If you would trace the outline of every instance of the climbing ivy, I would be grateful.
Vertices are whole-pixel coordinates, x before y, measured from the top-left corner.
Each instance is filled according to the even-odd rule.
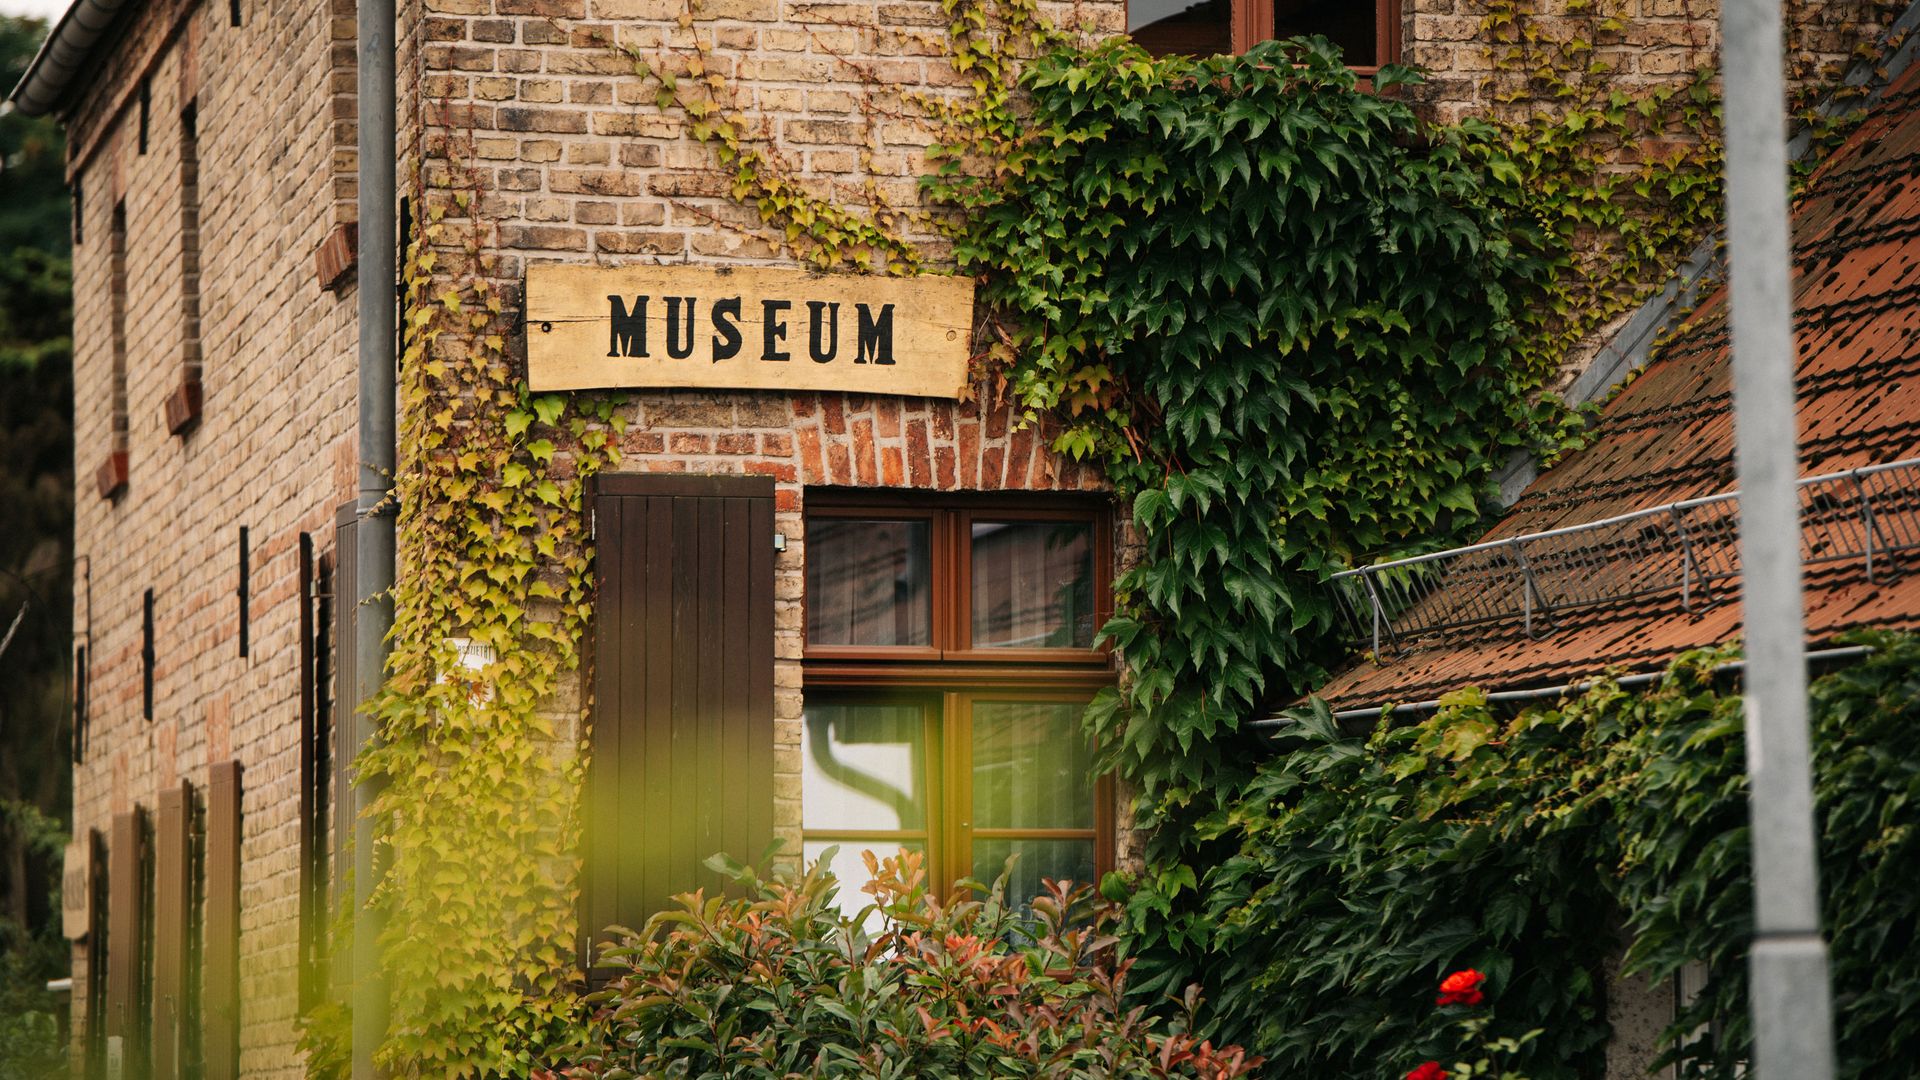
[[[1339,730],[1322,704],[1293,711],[1276,751],[1240,799],[1208,816],[1196,830],[1225,853],[1201,878],[1203,915],[1217,927],[1199,963],[1181,975],[1201,982],[1212,1012],[1201,1020],[1213,1036],[1260,1048],[1272,1074],[1374,1080],[1450,1050],[1406,1003],[1420,1001],[1444,972],[1466,966],[1487,974],[1492,1034],[1542,1033],[1512,1063],[1524,1075],[1543,1079],[1600,1076],[1607,1029],[1607,963],[1625,947],[1625,970],[1667,981],[1689,962],[1705,965],[1706,987],[1661,1037],[1667,1054],[1686,1058],[1685,1076],[1737,1076],[1750,1051],[1745,964],[1752,912],[1744,733],[1739,686],[1714,671],[1737,654],[1722,648],[1683,655],[1655,688],[1631,691],[1606,680],[1576,697],[1510,712],[1470,688],[1446,696],[1438,712],[1356,734]],[[1920,904],[1906,882],[1920,846],[1920,644],[1912,636],[1873,634],[1857,639],[1876,648],[1871,658],[1812,682],[1813,767],[1841,1073],[1851,1080],[1895,1080],[1920,1053],[1920,957],[1894,945],[1920,930]],[[1135,975],[1163,975],[1149,956]]]
[[[1119,613],[1104,633],[1126,656],[1126,681],[1094,711],[1095,730],[1121,769],[1152,792],[1212,782],[1240,719],[1309,685],[1321,671],[1331,610],[1320,583],[1327,571],[1365,554],[1415,543],[1476,517],[1493,468],[1512,450],[1537,448],[1554,413],[1532,397],[1549,371],[1520,352],[1514,309],[1548,268],[1524,222],[1487,197],[1487,171],[1467,132],[1425,128],[1407,103],[1355,90],[1355,77],[1325,41],[1263,44],[1238,57],[1153,59],[1127,41],[1053,51],[1024,69],[1030,116],[999,149],[994,175],[969,174],[956,147],[929,191],[968,210],[954,254],[1011,322],[1012,390],[1030,408],[1063,412],[1070,423],[1056,447],[1100,460],[1131,507],[1147,553],[1117,584]],[[1389,67],[1376,80],[1383,89],[1414,76]]]
[[[473,211],[477,187],[416,192],[413,204],[427,208],[404,262],[404,345],[399,366],[400,462],[393,484],[398,540],[392,648],[385,685],[367,707],[378,741],[355,760],[356,780],[377,792],[369,809],[384,875],[369,904],[385,919],[379,949],[392,1013],[377,1060],[399,1075],[525,1075],[537,1054],[575,1035],[577,964],[574,950],[577,802],[586,761],[582,711],[566,692],[593,605],[582,495],[585,480],[618,460],[617,437],[625,423],[610,396],[529,393],[509,356],[515,316],[501,290],[489,229]],[[346,1061],[347,1014],[331,1003],[309,1018],[310,1064],[340,1069]]]

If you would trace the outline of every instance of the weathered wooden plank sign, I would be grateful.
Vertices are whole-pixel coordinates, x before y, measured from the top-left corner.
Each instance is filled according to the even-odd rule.
[[[538,263],[527,269],[526,306],[529,385],[535,392],[606,387],[815,390],[930,397],[960,397],[967,380],[974,284],[969,278],[943,276],[897,277],[822,274],[779,268],[714,268],[679,265],[607,267]]]

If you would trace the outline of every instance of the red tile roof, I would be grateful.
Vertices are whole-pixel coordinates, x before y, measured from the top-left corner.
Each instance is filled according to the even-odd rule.
[[[1920,456],[1920,64],[1900,78],[1853,136],[1821,166],[1794,212],[1801,472],[1808,476]],[[1724,493],[1735,489],[1726,292],[1712,294],[1652,363],[1605,407],[1591,444],[1538,477],[1486,539],[1501,539],[1583,524],[1676,501]],[[1723,602],[1685,611],[1678,589],[1573,611],[1530,639],[1515,619],[1427,636],[1381,664],[1363,660],[1339,674],[1318,692],[1338,709],[1429,700],[1465,685],[1506,690],[1561,685],[1615,665],[1637,670],[1659,667],[1683,650],[1737,638],[1741,624],[1737,588],[1722,588]],[[1806,601],[1810,647],[1822,644],[1844,629],[1865,625],[1920,629],[1920,553],[1909,552],[1869,584],[1863,559],[1808,566]],[[1446,581],[1432,602],[1466,604],[1483,582]]]

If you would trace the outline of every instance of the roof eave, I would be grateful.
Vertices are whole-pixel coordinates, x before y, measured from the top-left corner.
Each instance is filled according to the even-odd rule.
[[[55,26],[18,83],[9,94],[9,101],[23,114],[37,116],[49,114],[65,100],[95,49],[107,35],[120,13],[131,6],[136,0],[75,0]]]

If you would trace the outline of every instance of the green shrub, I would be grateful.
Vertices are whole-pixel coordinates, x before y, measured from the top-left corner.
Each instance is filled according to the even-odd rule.
[[[919,854],[905,852],[877,863],[869,853],[874,901],[856,917],[842,913],[825,859],[796,876],[762,881],[744,868],[729,865],[744,897],[683,896],[684,909],[663,913],[603,955],[616,977],[597,995],[591,1051],[555,1070],[569,1078],[672,1077],[1201,1077],[1218,1080],[1247,1075],[1257,1063],[1236,1047],[1219,1048],[1122,1004],[1129,964],[1116,958],[1112,906],[1094,902],[1088,890],[1055,883],[1024,912],[1003,903],[1004,878],[982,898],[942,903],[928,891]]]
[[[1724,649],[1685,655],[1657,687],[1633,693],[1607,682],[1577,697],[1508,714],[1471,689],[1453,694],[1437,713],[1357,737],[1338,731],[1323,706],[1299,711],[1280,753],[1201,825],[1200,838],[1230,853],[1190,884],[1207,934],[1174,949],[1165,894],[1143,887],[1129,897],[1129,920],[1153,931],[1134,937],[1143,981],[1200,981],[1210,1003],[1200,1019],[1219,1038],[1244,1043],[1278,1071],[1330,1080],[1372,1080],[1421,1057],[1445,1060],[1450,1050],[1410,1007],[1443,971],[1467,965],[1487,975],[1487,1038],[1533,1038],[1512,1055],[1512,1067],[1538,1080],[1601,1076],[1606,1037],[1604,961],[1625,944],[1627,969],[1664,980],[1690,961],[1708,965],[1706,990],[1665,1036],[1688,1076],[1733,1077],[1750,1050],[1745,955],[1752,929],[1747,790],[1739,686],[1712,672],[1735,653]],[[1878,633],[1873,656],[1812,682],[1814,777],[1841,1077],[1851,1080],[1907,1080],[1920,1050],[1920,893],[1911,886],[1920,860],[1920,639]]]

